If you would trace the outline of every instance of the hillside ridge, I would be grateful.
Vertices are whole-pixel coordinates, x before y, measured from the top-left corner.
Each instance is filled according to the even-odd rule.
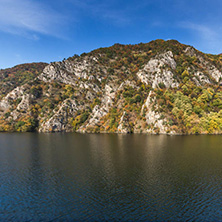
[[[15,131],[24,132],[28,131],[49,132],[116,133],[185,134],[222,134],[222,55],[205,54],[188,45],[182,44],[175,40],[156,40],[148,43],[142,43],[135,45],[128,45],[116,44],[110,47],[96,49],[88,53],[74,56],[59,62],[53,62],[49,64],[41,63],[30,64],[23,70],[0,70],[1,95],[0,100],[0,131]]]

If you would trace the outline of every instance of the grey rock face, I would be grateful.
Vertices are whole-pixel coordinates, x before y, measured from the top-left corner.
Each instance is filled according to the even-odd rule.
[[[118,128],[117,127],[117,132],[119,133],[126,134],[131,133],[131,130],[129,124],[127,116],[126,118],[126,113],[125,111],[121,117]]]
[[[195,50],[195,49],[191,47],[187,47],[184,52],[185,52],[185,54],[189,56],[198,58],[198,59],[203,67],[203,69],[207,71],[209,75],[210,76],[217,82],[219,82],[222,77],[222,72],[217,69],[211,62],[205,59],[201,53],[198,54]],[[200,82],[204,83],[208,83],[211,82],[209,77],[207,81],[207,76],[203,77],[203,73],[202,75],[199,71],[194,75],[200,77],[201,74],[201,77]]]
[[[150,128],[146,130],[148,131],[146,132],[151,133],[156,133],[154,129],[158,129],[158,133],[162,134],[166,134],[168,129],[164,124],[163,124],[165,120],[164,119],[160,119],[161,115],[161,114],[154,110],[152,110],[152,104],[155,102],[156,98],[151,99],[152,92],[151,90],[147,98],[145,103],[142,108],[141,113],[142,113],[144,108],[146,107],[147,111],[146,112],[146,116],[145,114],[147,124],[153,127]]]
[[[137,73],[138,78],[143,82],[143,83],[152,85],[153,88],[157,88],[160,83],[163,83],[167,88],[171,87],[173,88],[178,87],[179,83],[174,78],[173,70],[176,68],[176,63],[173,57],[173,53],[170,51],[159,55],[155,58],[150,60],[144,68]]]
[[[72,127],[70,123],[68,121],[68,117],[73,115],[78,109],[78,107],[75,101],[76,100],[72,100],[68,99],[64,101],[63,102],[59,108],[59,110],[58,111],[54,111],[52,117],[42,123],[39,128],[39,132],[58,132],[65,131],[67,132],[72,131]]]
[[[0,102],[0,109],[4,111],[8,110],[11,106],[11,103],[12,101],[22,97],[24,93],[24,87],[22,86],[23,87],[18,87],[13,90],[4,97]]]
[[[162,53],[156,54],[155,50],[149,54],[148,52],[142,50],[138,52],[131,52],[123,59],[115,55],[108,57],[107,52],[103,54],[95,53],[97,56],[89,53],[85,56],[64,60],[61,62],[54,62],[46,66],[42,73],[35,80],[42,91],[41,98],[37,98],[30,92],[31,83],[18,87],[13,90],[0,100],[0,117],[4,115],[10,120],[15,121],[19,121],[25,116],[31,116],[31,110],[33,107],[33,101],[40,104],[40,113],[37,112],[37,117],[33,117],[38,122],[38,132],[69,132],[73,131],[73,122],[79,118],[82,114],[86,114],[85,118],[77,128],[79,132],[83,133],[88,132],[90,128],[103,127],[105,131],[108,127],[118,133],[129,133],[133,131],[147,133],[173,133],[167,125],[169,115],[165,117],[159,106],[154,92],[161,92],[160,88],[175,88],[179,87],[186,82],[182,74],[184,70],[188,71],[186,78],[199,86],[210,84],[214,84],[222,79],[222,72],[216,67],[218,63],[213,63],[210,59],[206,59],[203,54],[191,47],[179,47],[182,52],[182,56],[178,53],[169,50]],[[116,122],[110,124],[110,117]],[[138,95],[140,100],[133,101]],[[51,106],[47,107],[47,102],[47,98]],[[71,86],[71,93],[66,93]],[[194,58],[196,63],[189,62]],[[130,96],[124,95],[128,91]],[[183,60],[188,57],[188,62]],[[100,60],[101,56],[105,57]],[[111,115],[112,112],[116,114]]]

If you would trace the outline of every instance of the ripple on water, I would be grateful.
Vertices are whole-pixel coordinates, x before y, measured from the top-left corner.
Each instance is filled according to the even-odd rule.
[[[4,141],[16,140],[0,146],[0,220],[5,221],[47,221],[82,220],[87,221],[96,220],[133,221],[137,220],[182,221],[222,221],[222,212],[221,208],[222,198],[222,167],[221,163],[222,153],[218,147],[222,149],[220,139],[216,137],[166,137],[158,136],[154,137],[142,135],[124,136],[110,135],[46,134],[12,134],[4,134]],[[0,144],[2,135],[0,133]]]

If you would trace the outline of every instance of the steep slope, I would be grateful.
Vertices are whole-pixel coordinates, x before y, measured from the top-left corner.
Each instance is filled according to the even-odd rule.
[[[18,86],[20,86],[32,80],[33,80],[42,72],[46,65],[49,65],[46,63],[29,63],[31,64],[26,64],[18,65],[12,68],[5,69],[1,69],[0,72],[0,96],[2,97]]]
[[[127,133],[161,133],[166,134],[222,133],[222,88],[220,84],[222,77],[222,55],[210,55],[202,53],[190,46],[184,45],[174,40],[169,41],[157,40],[146,44],[130,45],[123,45],[117,44],[108,48],[101,48],[80,56],[76,55],[60,62],[55,62],[47,65],[41,73],[34,80],[25,82],[6,94],[0,101],[0,131],[31,131],[36,130],[40,132],[58,132],[62,131],[69,132],[104,132]]]

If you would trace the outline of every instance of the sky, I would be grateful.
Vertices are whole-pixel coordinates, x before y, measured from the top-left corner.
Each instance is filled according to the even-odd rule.
[[[222,0],[111,0],[0,0],[0,69],[11,67],[17,64],[35,62],[48,62],[59,61],[74,55],[88,52],[97,48],[110,46],[116,43],[125,44],[129,44],[146,43],[156,39],[165,39],[163,40],[175,39],[185,44],[191,45],[201,51],[208,53],[217,54],[222,53]]]

